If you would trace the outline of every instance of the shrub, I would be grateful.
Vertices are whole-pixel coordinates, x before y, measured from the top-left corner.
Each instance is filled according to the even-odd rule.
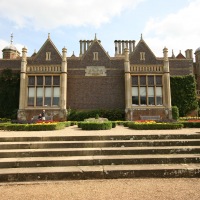
[[[10,124],[12,123],[1,124],[0,127],[1,130],[18,131],[42,131],[53,130],[57,130],[64,129],[66,126],[65,122],[61,122],[59,123],[54,123],[46,124],[48,123],[34,124]]]
[[[157,130],[172,129],[179,129],[183,128],[183,124],[179,123],[151,123],[153,124],[149,123],[140,123],[130,122],[129,124],[128,122],[128,126],[130,129],[145,130]]]
[[[188,76],[176,76],[170,77],[171,91],[172,104],[173,106],[177,106],[179,109],[179,113],[181,117],[185,116],[192,111],[197,108],[198,104],[196,96],[196,84],[194,76],[190,75],[186,75]]]
[[[123,121],[125,117],[125,115],[124,110],[120,109],[116,109],[108,110],[99,109],[99,110],[82,111],[70,110],[70,112],[68,114],[68,120],[71,121],[84,121],[84,119],[90,118],[94,118],[98,116],[103,117],[101,118],[106,118],[111,121],[121,120]]]
[[[188,122],[184,121],[186,122],[180,122],[182,123],[184,128],[200,128],[200,122]]]
[[[78,122],[78,127],[82,129],[83,130],[108,130],[112,128],[112,122],[108,121],[104,122],[100,122],[102,123],[96,122]]]
[[[113,121],[112,122],[112,128],[115,128],[117,124],[117,122]]]
[[[172,117],[174,120],[178,120],[179,118],[179,111],[177,106],[172,106]]]

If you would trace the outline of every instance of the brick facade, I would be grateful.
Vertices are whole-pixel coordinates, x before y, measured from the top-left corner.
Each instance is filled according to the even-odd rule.
[[[127,114],[127,119],[132,120],[140,119],[140,115],[159,115],[162,119],[169,118],[170,108],[165,105],[161,107],[152,106],[150,107],[136,107],[132,106],[126,109],[125,94],[127,92],[125,88],[125,59],[124,52],[120,49],[119,51],[119,44],[128,45],[129,42],[116,40],[115,43],[115,51],[119,53],[112,57],[104,50],[99,40],[95,39],[96,40],[81,41],[81,45],[85,49],[81,49],[80,56],[76,57],[75,55],[69,56],[66,58],[67,73],[66,90],[66,108],[82,110],[99,109],[124,109]],[[62,74],[62,71],[53,72],[44,70],[43,67],[53,66],[59,66],[62,70],[63,57],[57,49],[49,37],[38,52],[27,58],[27,68],[31,66],[41,66],[41,71],[34,72],[26,72],[38,75],[47,75]],[[137,45],[131,41],[129,44],[129,49],[131,49],[129,57],[129,63],[130,67],[138,66],[146,67],[144,66],[156,67],[160,67],[164,70],[164,58],[157,58],[142,38]],[[179,55],[178,57],[168,57],[169,63],[169,71],[171,76],[180,75],[186,75],[193,74],[193,58],[186,58]],[[25,109],[21,112],[22,118],[31,119],[31,117],[38,114],[43,109],[47,110],[47,115],[53,117],[57,120],[61,119],[64,120],[65,111],[59,108],[34,107],[30,108],[25,101]],[[11,69],[17,72],[21,72],[21,64],[22,58],[14,58],[10,57],[10,59],[0,59],[0,72],[5,69]],[[142,75],[140,74],[153,75],[157,74],[164,76],[164,71],[147,71],[144,70],[139,72],[131,70],[130,75]],[[99,69],[103,71],[103,74],[89,75],[87,73],[88,66],[91,69]],[[50,52],[51,60],[46,60],[46,53]],[[145,59],[141,59],[141,52],[145,53]],[[4,49],[3,51],[5,55],[9,54]],[[27,99],[27,92],[24,98]],[[164,98],[167,98],[164,93]],[[95,59],[95,52],[97,57]],[[129,82],[130,86],[131,88],[131,82]],[[61,90],[62,93],[63,88]]]

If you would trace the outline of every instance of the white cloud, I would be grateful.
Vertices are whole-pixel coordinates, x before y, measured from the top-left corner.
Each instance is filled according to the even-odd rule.
[[[118,15],[122,12],[127,9],[131,9],[135,8],[138,4],[145,0],[81,0],[36,0],[32,1],[28,0],[1,0],[0,13],[0,17],[8,19],[16,24],[16,27],[32,27],[38,29],[49,28],[56,28],[60,26],[67,26],[65,25],[76,26],[91,25],[97,27],[104,23],[106,23],[110,21],[112,17]]]
[[[153,49],[158,49],[162,50],[166,46],[170,51],[174,49],[176,56],[181,49],[183,54],[186,49],[192,49],[195,51],[200,45],[200,35],[199,16],[200,4],[200,0],[188,0],[188,6],[180,10],[176,13],[172,13],[165,18],[160,20],[161,19],[150,19],[147,23],[144,32],[145,38],[148,42],[149,46]],[[162,52],[156,52],[159,57]]]

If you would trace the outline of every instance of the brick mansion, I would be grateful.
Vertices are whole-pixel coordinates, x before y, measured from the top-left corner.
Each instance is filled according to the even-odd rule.
[[[168,50],[165,46],[163,50],[163,57],[156,57],[145,41],[142,36],[137,43],[133,40],[114,40],[115,55],[112,57],[108,54],[102,45],[100,40],[96,36],[91,40],[80,40],[80,52],[78,56],[72,55],[67,55],[67,49],[63,48],[61,53],[56,47],[51,39],[49,33],[48,37],[38,52],[34,52],[32,56],[28,57],[26,48],[24,47],[21,54],[14,45],[11,38],[11,44],[2,50],[3,54],[2,59],[0,59],[0,73],[5,69],[10,69],[14,72],[20,73],[20,96],[18,114],[18,119],[25,120],[29,120],[44,109],[46,110],[46,115],[56,120],[66,120],[66,116],[68,108],[79,110],[108,109],[123,109],[127,120],[136,120],[141,119],[141,116],[158,116],[162,119],[172,119],[171,106],[170,76],[194,75],[197,82],[197,95],[200,88],[200,47],[194,53],[194,60],[192,48],[185,50],[185,56],[181,53],[168,55]]]

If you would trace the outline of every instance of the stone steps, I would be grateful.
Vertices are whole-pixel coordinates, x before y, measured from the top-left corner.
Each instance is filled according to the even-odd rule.
[[[0,136],[0,182],[28,181],[49,180],[91,179],[99,178],[113,178],[154,177],[200,177],[200,134],[166,134],[134,135],[134,131],[130,134],[104,135],[89,135],[89,131],[82,131],[83,135],[67,136],[52,136],[34,136],[30,137],[27,132],[27,136]]]
[[[188,152],[194,154],[200,154],[200,146],[167,146],[161,147],[163,146],[158,146],[156,147],[113,147],[91,148],[54,148],[32,149],[6,149],[0,150],[0,158],[24,157],[45,157],[66,156],[81,156],[106,155],[134,155],[141,154],[139,155],[148,154],[188,154]]]

